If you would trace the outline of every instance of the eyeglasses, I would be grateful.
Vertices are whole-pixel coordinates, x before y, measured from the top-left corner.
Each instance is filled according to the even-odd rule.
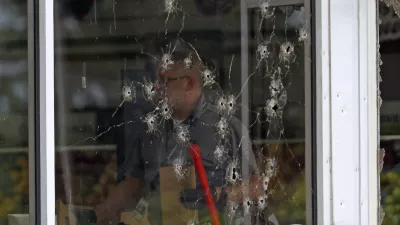
[[[190,78],[190,76],[188,75],[182,75],[184,76],[176,77],[167,77],[167,81],[169,82],[170,81],[174,81],[183,79]]]
[[[168,77],[161,79],[160,79],[156,82],[159,83],[163,80],[166,82],[164,83],[167,83],[173,81],[181,80],[183,79],[190,78],[190,76],[188,75],[182,75],[184,76],[174,77]]]

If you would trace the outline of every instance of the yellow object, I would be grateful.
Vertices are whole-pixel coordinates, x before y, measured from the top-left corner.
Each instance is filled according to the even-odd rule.
[[[21,174],[19,171],[12,171],[11,174],[11,179],[14,183],[15,182],[20,178]]]
[[[191,189],[196,188],[195,171],[194,167],[193,166],[182,169],[187,169],[187,176],[183,180],[179,181],[176,176],[172,167],[162,167],[160,170],[160,191],[161,205],[162,217],[163,225],[186,225],[190,221],[194,220],[195,224],[197,224],[198,215],[196,211],[190,210],[185,207],[180,201],[179,197],[180,193],[183,189]]]
[[[21,156],[19,157],[18,157],[16,161],[18,163],[16,164],[22,167],[27,167],[28,163],[27,159],[25,157]]]
[[[76,225],[77,223],[77,219],[74,214],[70,211],[68,207],[59,200],[58,200],[56,204],[56,208],[57,222],[58,225]]]
[[[88,210],[93,210],[93,207],[83,206],[79,206],[65,205],[61,200],[57,200],[56,205],[57,224],[60,225],[77,225],[78,223],[76,216],[71,211],[71,209]],[[132,214],[132,212],[123,212],[121,215],[121,221],[128,225],[150,225],[147,219],[147,214],[140,222],[135,219]]]

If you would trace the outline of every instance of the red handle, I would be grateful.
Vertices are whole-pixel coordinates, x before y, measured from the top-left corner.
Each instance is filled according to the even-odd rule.
[[[189,151],[193,162],[195,167],[196,173],[200,182],[205,198],[206,203],[210,214],[211,220],[213,225],[220,225],[219,218],[218,220],[218,215],[212,195],[210,192],[210,190],[207,177],[201,157],[200,151],[200,147],[195,144],[193,144],[189,147]]]

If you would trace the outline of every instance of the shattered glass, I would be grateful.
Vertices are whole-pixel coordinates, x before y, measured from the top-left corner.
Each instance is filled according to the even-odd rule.
[[[180,0],[134,1],[122,0],[116,1],[94,0],[89,3],[66,2],[57,6],[55,24],[56,140],[61,150],[56,154],[56,199],[58,203],[73,206],[85,206],[96,213],[98,222],[116,224],[121,221],[129,224],[213,224],[205,198],[211,195],[221,224],[305,224],[306,211],[305,168],[305,64],[309,64],[304,43],[310,41],[309,18],[302,5],[276,5],[277,1],[259,0],[256,7],[243,9],[239,0]],[[196,156],[201,159],[210,188],[202,188],[201,170],[196,163]],[[88,222],[90,218],[76,214],[78,221]],[[242,36],[247,37],[248,46],[243,46]],[[192,150],[196,145],[200,147],[200,155]],[[86,11],[74,12],[83,8],[83,3],[88,4]],[[244,74],[241,70],[245,63],[249,69]],[[243,47],[249,52],[243,55]],[[129,184],[133,185],[123,190]]]
[[[398,105],[399,98],[396,87],[392,85],[398,81],[397,70],[397,63],[400,58],[400,49],[395,47],[399,46],[400,34],[400,2],[397,0],[382,0],[378,2],[378,18],[377,25],[379,29],[378,43],[377,46],[378,50],[377,73],[379,83],[378,90],[378,112],[380,117],[379,130],[379,145],[377,149],[378,157],[378,176],[380,183],[378,188],[379,198],[379,220],[378,224],[389,225],[400,223],[400,197],[399,180],[400,176],[399,165],[400,160],[399,153],[399,137],[400,131],[397,129],[398,125]]]

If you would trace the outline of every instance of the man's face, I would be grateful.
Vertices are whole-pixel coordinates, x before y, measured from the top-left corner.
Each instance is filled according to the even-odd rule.
[[[187,102],[187,93],[189,90],[188,84],[191,78],[191,73],[190,69],[185,68],[184,64],[181,62],[177,62],[172,65],[166,70],[159,70],[157,79],[156,88],[161,98],[163,99],[167,98],[169,103],[171,107],[178,108],[184,106]]]

